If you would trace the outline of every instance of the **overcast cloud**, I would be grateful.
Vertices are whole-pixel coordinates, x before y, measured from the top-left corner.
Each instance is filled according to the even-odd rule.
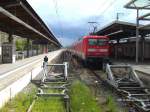
[[[135,23],[135,20],[136,14],[134,10],[125,9],[123,6],[130,0],[27,0],[35,10],[41,17],[43,19],[50,29],[61,43],[65,46],[69,45],[80,37],[84,35],[87,35],[92,29],[91,30],[91,25],[88,24],[88,21],[94,21],[98,22],[98,29],[99,29],[105,25],[108,24],[116,19],[116,13],[118,12],[123,14],[120,14],[120,20],[125,21],[131,22]]]

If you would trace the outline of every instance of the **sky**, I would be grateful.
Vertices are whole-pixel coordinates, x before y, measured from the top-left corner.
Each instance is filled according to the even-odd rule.
[[[27,0],[37,13],[43,20],[63,46],[68,46],[70,45],[82,36],[87,35],[93,30],[92,24],[87,23],[90,22],[97,22],[96,26],[97,24],[98,29],[100,29],[111,22],[115,20],[116,20],[116,14],[119,13],[119,20],[124,21],[135,23],[136,17],[136,11],[131,9],[125,9],[123,6],[131,0]]]

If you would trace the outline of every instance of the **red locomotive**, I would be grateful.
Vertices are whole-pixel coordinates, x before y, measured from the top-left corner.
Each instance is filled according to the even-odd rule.
[[[103,63],[107,61],[109,61],[109,53],[110,55],[109,46],[109,38],[106,36],[102,36],[88,35],[90,36],[85,36],[81,38],[76,42],[74,44],[72,47],[72,52],[79,57],[83,59],[85,63],[90,62],[96,62],[101,63],[99,62]]]

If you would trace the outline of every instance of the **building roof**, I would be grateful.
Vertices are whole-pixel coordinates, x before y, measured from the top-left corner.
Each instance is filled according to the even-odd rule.
[[[119,21],[113,21],[113,22],[109,24],[98,30],[95,34],[98,35],[104,35],[109,36],[111,40],[118,39],[127,38],[136,36],[136,24],[127,22]],[[150,28],[148,27],[146,28],[144,28],[140,29],[140,35],[144,36],[148,34],[150,34]],[[144,25],[140,25],[140,27],[142,26]]]
[[[132,0],[128,2],[124,7],[130,9],[145,9],[149,10],[150,8],[150,1],[148,0]]]
[[[34,10],[29,4],[26,0],[0,0],[0,30],[1,30],[8,33],[12,33],[12,34],[27,38],[31,38],[31,39],[39,41],[49,43],[47,42],[53,43],[58,46],[62,46],[53,34],[42,20],[37,14]]]

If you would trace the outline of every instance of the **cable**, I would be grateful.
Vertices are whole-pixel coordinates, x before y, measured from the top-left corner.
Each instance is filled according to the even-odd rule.
[[[106,12],[107,10],[111,8],[113,4],[117,2],[119,0],[112,0],[114,1],[110,2],[108,6],[101,12],[100,16]]]
[[[60,29],[61,35],[63,38],[63,34],[62,23],[61,24],[59,13],[57,0],[53,0],[54,5],[56,14],[58,19],[58,24],[60,25]]]
[[[115,3],[119,0],[114,0],[110,2],[109,2],[108,6],[101,12],[99,16],[100,16],[106,12],[106,11],[112,7],[113,4],[114,6],[114,2]],[[104,1],[104,5],[108,2],[107,0],[105,3]],[[101,8],[101,7],[100,6],[100,8]],[[99,23],[99,22],[98,21],[98,23]]]
[[[103,14],[113,6],[118,0],[112,0],[105,9],[101,12],[99,16],[101,16]],[[106,3],[105,1],[104,5]]]

